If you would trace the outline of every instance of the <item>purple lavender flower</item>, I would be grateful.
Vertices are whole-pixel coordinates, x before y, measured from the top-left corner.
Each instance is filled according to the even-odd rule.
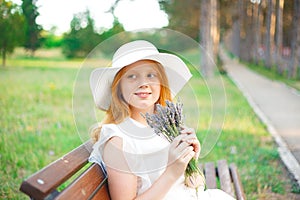
[[[176,104],[170,101],[166,101],[166,106],[164,107],[159,104],[156,104],[155,111],[157,111],[153,114],[146,113],[143,117],[145,117],[147,122],[150,127],[154,129],[154,132],[160,136],[163,135],[171,143],[180,133],[181,127],[184,125],[183,120],[183,105],[179,100]],[[199,169],[197,159],[192,158],[187,167],[185,172],[186,184],[190,187],[195,187],[197,191],[197,189],[201,184],[204,185],[205,183],[205,179],[203,174],[201,170]],[[198,176],[200,175],[202,182],[201,181],[193,185],[191,184],[191,180]]]

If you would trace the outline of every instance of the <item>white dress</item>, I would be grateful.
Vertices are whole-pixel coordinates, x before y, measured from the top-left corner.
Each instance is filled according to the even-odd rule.
[[[94,145],[88,161],[97,163],[105,170],[105,163],[103,162],[102,155],[104,147],[107,141],[113,137],[120,137],[123,142],[123,148],[122,150],[125,156],[127,168],[123,168],[121,164],[119,164],[117,157],[115,160],[115,165],[109,167],[117,168],[122,171],[128,170],[138,177],[138,189],[137,193],[140,194],[149,189],[158,177],[162,174],[166,167],[168,160],[168,154],[169,142],[162,137],[155,134],[151,128],[145,126],[130,118],[128,118],[120,124],[107,124],[102,127],[99,139]],[[180,199],[191,200],[198,199],[205,200],[210,199],[231,200],[235,199],[221,190],[217,189],[212,189],[204,190],[204,188],[198,188],[198,195],[194,189],[184,186],[184,176],[182,176],[172,187],[163,200],[173,200]],[[110,158],[115,158],[113,154]]]

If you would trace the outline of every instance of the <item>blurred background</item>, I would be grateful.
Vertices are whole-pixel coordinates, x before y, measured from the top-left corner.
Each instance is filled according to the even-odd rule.
[[[300,188],[282,162],[278,153],[276,143],[234,82],[228,75],[224,67],[225,61],[220,56],[220,51],[224,52],[229,59],[237,61],[246,67],[269,79],[283,83],[299,92],[300,88],[300,0],[124,0],[63,0],[0,0],[0,53],[1,57],[0,82],[0,199],[26,199],[25,195],[18,192],[22,180],[82,143],[81,138],[78,136],[72,113],[72,93],[78,70],[88,55],[97,45],[122,32],[127,32],[121,39],[120,43],[136,38],[150,37],[160,41],[167,46],[171,44],[190,56],[199,59],[199,65],[195,67],[200,71],[199,79],[215,73],[215,64],[224,84],[227,98],[226,115],[221,135],[215,147],[202,161],[214,161],[223,158],[238,165],[244,189],[248,199],[300,199]],[[189,37],[201,45],[201,49],[196,50],[187,43],[177,43],[168,32],[162,32],[163,28],[176,31]],[[111,49],[116,48],[120,45],[112,43],[107,48],[103,45],[96,63],[107,63],[111,58]],[[205,83],[195,82],[197,95],[207,95]],[[197,132],[201,141],[201,134],[208,122],[203,122]],[[206,115],[205,109],[200,115]]]

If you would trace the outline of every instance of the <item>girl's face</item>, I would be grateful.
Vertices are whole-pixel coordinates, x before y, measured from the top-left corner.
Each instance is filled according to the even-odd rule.
[[[123,98],[128,103],[130,108],[132,112],[148,112],[152,113],[154,110],[154,105],[158,100],[160,95],[161,85],[158,72],[155,67],[156,67],[156,63],[152,61],[146,60],[141,60],[127,66],[127,70],[120,80],[120,87]]]

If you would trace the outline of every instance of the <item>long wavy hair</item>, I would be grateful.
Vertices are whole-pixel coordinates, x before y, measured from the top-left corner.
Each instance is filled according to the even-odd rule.
[[[99,125],[92,129],[91,133],[91,137],[94,142],[98,141],[102,126],[102,125],[107,124],[118,124],[122,122],[126,118],[131,116],[131,112],[128,104],[123,98],[121,93],[120,84],[119,84],[122,77],[128,70],[127,66],[121,69],[116,75],[112,83],[111,92],[112,92],[112,96],[111,103],[102,122]],[[170,92],[168,80],[163,66],[159,63],[155,61],[151,60],[146,60],[156,64],[154,69],[155,69],[158,74],[158,79],[159,77],[161,87],[160,94],[158,101],[156,103],[160,104],[164,106],[165,105],[165,101],[167,100],[171,101],[171,92]]]

